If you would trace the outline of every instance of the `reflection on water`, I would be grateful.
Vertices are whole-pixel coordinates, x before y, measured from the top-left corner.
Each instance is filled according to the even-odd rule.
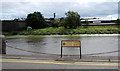
[[[8,43],[7,41],[7,44],[17,48],[21,48],[22,49],[34,51],[39,52],[45,53],[56,54],[60,54],[60,50],[61,46],[60,47],[61,43],[61,40],[77,40],[81,41],[82,49],[82,54],[90,54],[95,53],[108,52],[118,50],[118,37],[116,36],[101,36],[103,37],[99,36],[63,36],[59,37],[61,36],[57,37],[53,36],[54,37],[38,37],[34,38],[36,37],[32,38],[21,38],[7,39]],[[75,47],[77,48],[71,47],[64,47],[63,50],[63,54],[78,55],[79,53],[79,48]],[[37,54],[36,54],[28,52],[18,50],[10,48],[7,48],[7,54],[15,54],[30,55],[39,55]],[[112,53],[108,54],[102,54],[102,56],[106,55],[111,56],[116,56],[119,54],[117,53]]]

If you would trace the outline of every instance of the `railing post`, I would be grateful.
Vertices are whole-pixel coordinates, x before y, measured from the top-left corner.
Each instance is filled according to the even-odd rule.
[[[62,57],[62,45],[61,47],[61,59]]]

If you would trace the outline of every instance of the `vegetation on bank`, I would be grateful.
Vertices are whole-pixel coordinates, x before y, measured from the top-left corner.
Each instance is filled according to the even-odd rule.
[[[66,35],[81,34],[118,34],[120,31],[118,27],[119,26],[88,26],[86,29],[84,26],[80,26],[75,29],[67,29],[63,27],[57,27],[59,28],[54,27],[50,27],[41,29],[33,29],[29,31],[27,30],[21,31],[17,33],[20,35]]]
[[[7,32],[3,32],[3,34],[14,35],[18,35],[16,34],[23,35],[67,35],[82,34],[118,34],[120,32],[119,27],[120,19],[118,19],[115,21],[116,25],[112,26],[89,26],[90,22],[89,23],[88,18],[87,20],[86,18],[84,23],[81,22],[82,19],[81,19],[79,14],[77,12],[71,11],[69,11],[65,13],[66,17],[64,18],[59,19],[55,19],[55,17],[52,19],[51,20],[49,19],[45,21],[45,19],[42,15],[41,12],[36,12],[28,14],[26,20],[25,19],[26,23],[25,28],[27,28],[22,30],[24,31],[11,30],[13,31]],[[46,22],[47,21],[49,22]],[[83,24],[85,25],[82,25]]]

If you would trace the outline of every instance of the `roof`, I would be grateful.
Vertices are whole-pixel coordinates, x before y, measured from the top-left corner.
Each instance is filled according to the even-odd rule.
[[[117,19],[90,19],[87,21],[108,21],[115,20]],[[82,20],[80,21],[84,21],[86,20]]]

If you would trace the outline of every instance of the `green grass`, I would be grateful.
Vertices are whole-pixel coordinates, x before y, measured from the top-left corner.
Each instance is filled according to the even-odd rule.
[[[117,27],[119,26],[88,26],[87,28],[83,26],[80,26],[75,29],[65,29],[64,27],[54,28],[56,27],[51,27],[40,29],[34,29],[30,31],[25,30],[23,31],[18,32],[18,34],[23,35],[63,35],[78,34],[118,34],[118,32],[120,32],[119,28]]]

